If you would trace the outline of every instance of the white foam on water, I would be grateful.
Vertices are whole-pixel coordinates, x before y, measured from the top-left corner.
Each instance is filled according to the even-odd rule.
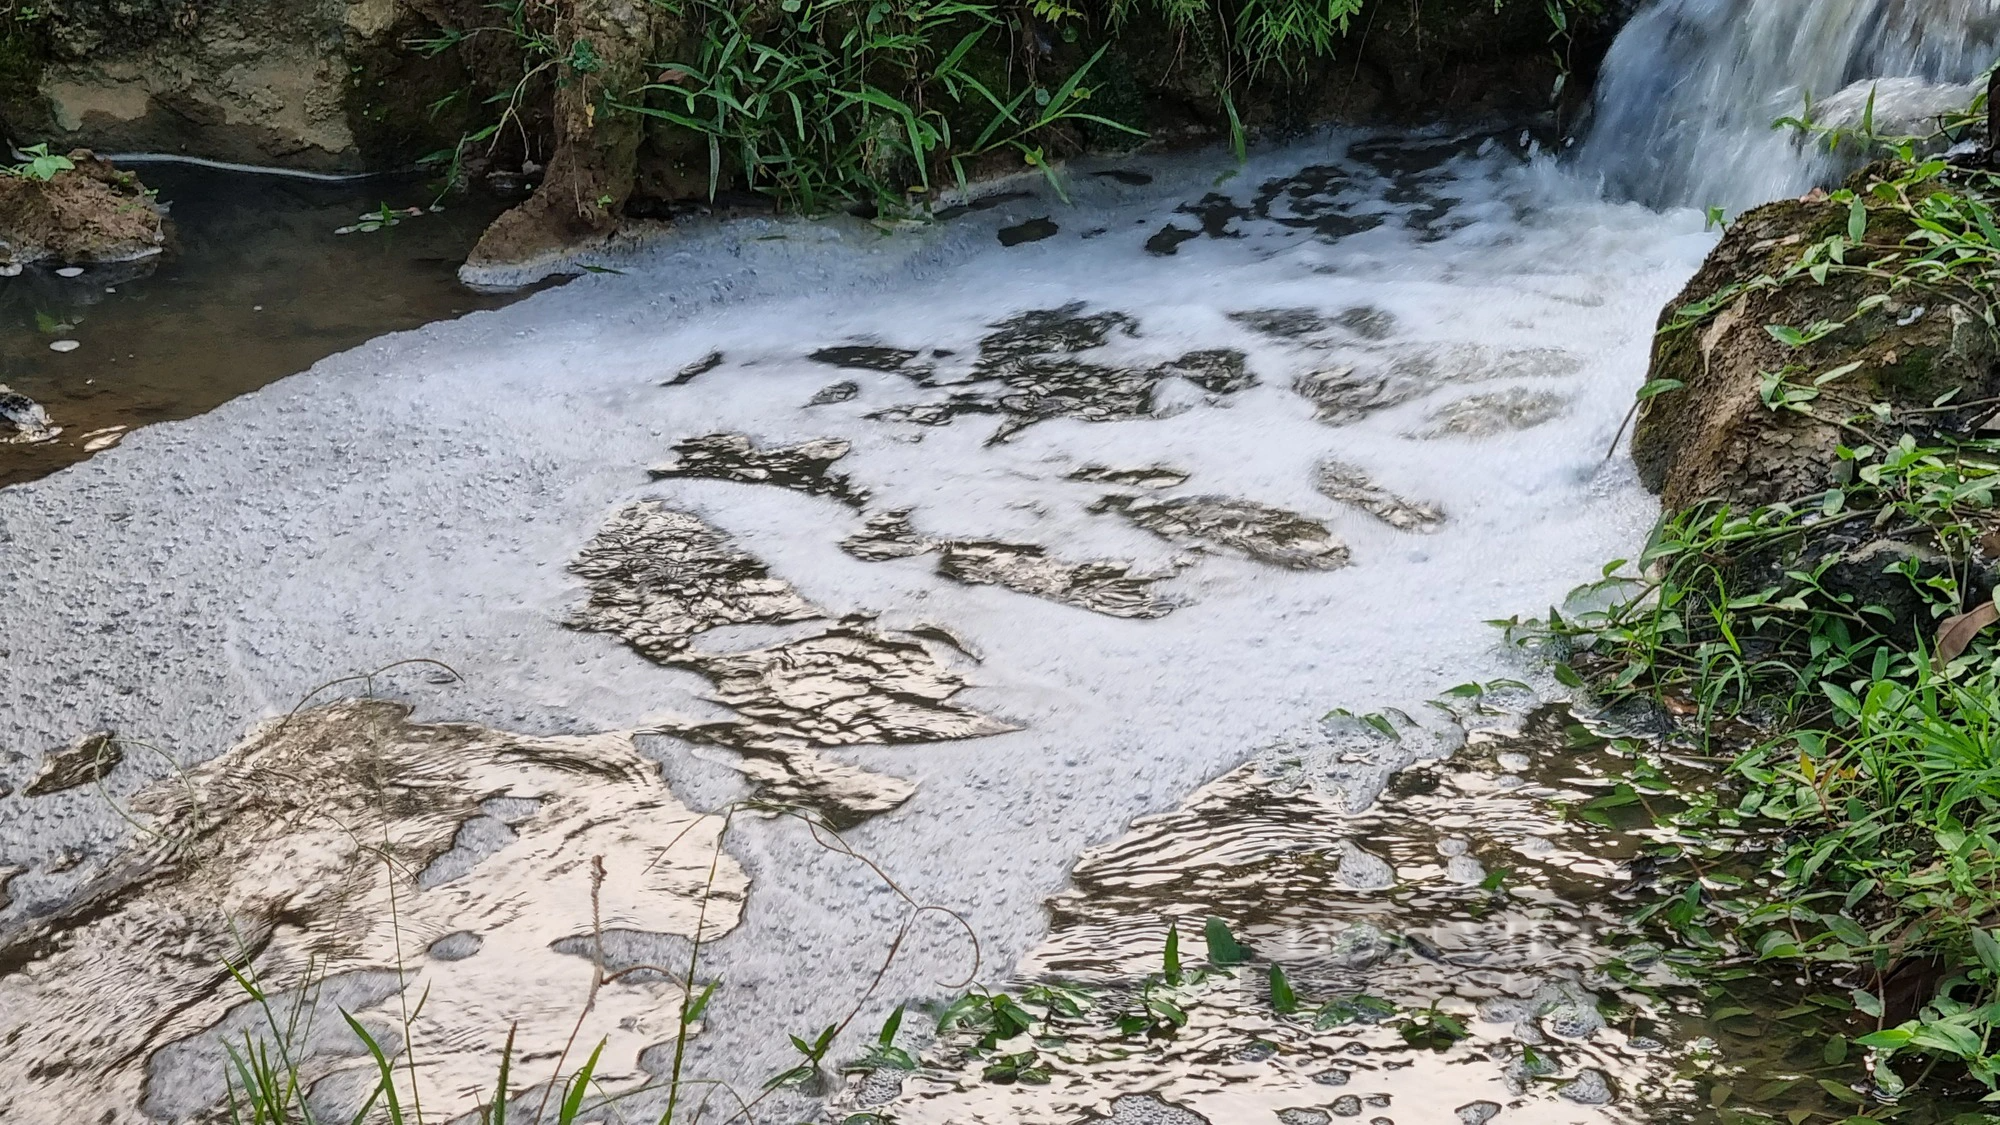
[[[1075,207],[1037,196],[923,231],[887,235],[858,224],[764,223],[693,232],[627,264],[509,308],[378,340],[200,418],[141,430],[90,462],[0,493],[0,604],[7,607],[0,731],[27,754],[106,726],[190,761],[210,758],[329,678],[419,655],[449,662],[466,681],[443,687],[408,669],[377,686],[417,705],[418,720],[461,719],[529,733],[611,732],[727,715],[698,675],[652,665],[611,637],[562,628],[585,588],[566,566],[616,510],[646,497],[698,515],[830,613],[878,613],[885,628],[942,625],[980,656],[958,701],[1022,729],[965,742],[828,750],[829,758],[917,784],[910,801],[849,835],[914,896],[960,910],[981,936],[987,977],[1002,979],[1045,928],[1041,907],[1078,853],[1252,756],[1263,741],[1337,705],[1365,711],[1511,667],[1486,619],[1538,612],[1638,542],[1657,510],[1609,447],[1643,375],[1655,316],[1713,244],[1698,215],[1603,203],[1558,170],[1470,140],[1395,169],[1351,161],[1345,137],[1257,155],[1240,170],[1218,156],[1133,163],[1157,177],[1143,188],[1078,174]],[[754,886],[739,930],[715,948],[716,996],[697,1066],[748,1089],[790,1063],[783,1033],[825,1027],[865,988],[903,915],[870,873],[782,823],[744,823],[731,841]],[[1110,422],[1046,419],[993,446],[994,415],[929,428],[865,415],[950,394],[893,373],[837,370],[805,356],[854,341],[950,351],[939,371],[969,364],[988,325],[1019,312],[1074,304],[1134,317],[1139,329],[1083,356],[1103,365],[1153,365],[1194,349],[1240,348],[1260,385],[1217,396],[1170,378],[1157,416]],[[1033,542],[1064,558],[1189,564],[1162,588],[1185,604],[1160,620],[1122,619],[938,575],[929,557],[867,563],[838,549],[864,518],[838,501],[736,482],[646,479],[675,440],[737,430],[771,445],[838,436],[854,446],[837,468],[874,493],[871,511],[908,507],[919,534]],[[1292,570],[1169,542],[1089,505],[1121,487],[1065,479],[1088,464],[1176,467],[1193,475],[1163,496],[1227,496],[1323,520],[1352,553],[1344,570]],[[0,801],[0,863],[25,866],[0,927],[50,908],[84,881],[128,830],[94,790]],[[1315,491],[1315,466],[1330,458],[1447,517],[1431,534],[1403,531]],[[965,969],[965,949],[941,926],[923,931],[885,986],[885,997],[936,995]],[[1202,225],[1174,208],[1214,191],[1248,204],[1269,183],[1268,218],[1239,217],[1161,257],[1143,249],[1164,224]],[[1437,426],[1459,399],[1511,393],[1561,402],[1555,417],[1522,431]],[[1332,317],[1360,307],[1389,314],[1366,333],[1334,325],[1305,340],[1261,335],[1228,313],[1306,307]],[[1354,421],[1329,426],[1292,386],[1299,376],[1346,367],[1374,391]],[[654,739],[678,792],[716,792],[714,751]],[[133,754],[107,784],[118,798],[170,772],[154,755]],[[1046,214],[1063,228],[1055,238],[1003,250],[992,230]],[[806,408],[814,393],[845,378],[861,385],[852,401]],[[679,387],[661,384],[717,348],[725,363]]]

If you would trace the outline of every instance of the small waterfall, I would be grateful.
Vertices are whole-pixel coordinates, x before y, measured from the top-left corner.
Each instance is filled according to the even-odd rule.
[[[1772,124],[1781,117],[1800,114],[1810,96],[1818,121],[1857,124],[1872,90],[1879,130],[1921,129],[1925,121],[1971,99],[1975,82],[2000,54],[2000,0],[1655,0],[1622,31],[1606,60],[1595,101],[1595,117],[1580,160],[1586,171],[1603,177],[1609,192],[1657,206],[1724,206],[1733,210],[1805,191],[1841,171],[1835,158]]]

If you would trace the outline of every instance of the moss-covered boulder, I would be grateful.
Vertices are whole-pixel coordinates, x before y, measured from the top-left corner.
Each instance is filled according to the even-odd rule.
[[[1769,204],[1742,215],[1663,316],[1649,379],[1681,384],[1645,401],[1631,446],[1641,479],[1674,511],[1711,498],[1745,509],[1781,502],[1805,502],[1844,482],[1850,467],[1836,454],[1841,445],[1894,443],[1904,433],[1969,433],[1995,412],[1997,338],[1983,315],[1984,298],[1962,287],[1895,282],[1896,270],[1832,269],[1817,277],[1805,258],[1826,261],[1828,240],[1841,239],[1839,266],[1862,267],[1891,256],[1905,262],[1913,251],[1903,243],[1914,227],[1904,210],[1870,203],[1860,245],[1846,244],[1861,229],[1849,204],[1811,198]]]

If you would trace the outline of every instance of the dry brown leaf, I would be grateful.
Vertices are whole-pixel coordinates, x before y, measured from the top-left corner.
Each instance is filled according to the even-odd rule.
[[[1935,664],[1941,670],[1965,651],[1980,632],[2000,621],[2000,609],[1990,599],[1968,613],[1947,618],[1940,624],[1936,641]]]

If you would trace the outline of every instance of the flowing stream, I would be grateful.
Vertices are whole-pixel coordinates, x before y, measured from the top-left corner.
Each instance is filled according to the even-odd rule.
[[[1615,193],[1657,206],[1723,207],[1732,212],[1772,199],[1798,195],[1839,172],[1843,162],[1824,147],[1772,124],[1787,116],[1858,129],[1871,106],[1876,129],[1884,135],[1928,132],[1935,117],[1968,106],[1979,80],[2000,53],[2000,4],[1989,0],[1659,0],[1639,12],[1621,33],[1607,58],[1595,97],[1594,118],[1581,163]]]
[[[1318,1028],[1252,1014],[1245,982],[1215,985],[1184,1038],[1138,1050],[1077,1032],[1020,1081],[931,1043],[917,1076],[827,1085],[835,1105],[927,1121],[1489,1121],[1635,1121],[1685,1101],[1692,1032],[1647,1013],[1597,945],[1629,840],[1564,823],[1553,808],[1600,783],[1565,718],[1513,684],[1425,708],[1452,685],[1525,675],[1487,619],[1539,612],[1640,541],[1657,510],[1612,446],[1644,370],[1656,316],[1714,244],[1699,212],[1607,199],[1593,173],[1642,130],[1663,162],[1686,120],[1606,129],[1671,87],[1647,38],[1707,18],[1678,81],[1751,71],[1766,92],[1822,80],[1783,69],[1799,4],[1667,2],[1639,16],[1611,61],[1583,171],[1549,159],[1521,132],[1331,134],[1234,163],[1221,153],[1077,165],[1067,203],[1035,184],[921,228],[759,219],[696,227],[522,303],[379,338],[193,419],[143,428],[84,464],[0,491],[0,730],[0,1122],[198,1120],[224,1092],[224,1045],[269,1025],[222,963],[246,967],[301,1025],[291,1044],[320,1113],[351,1116],[375,1070],[340,1012],[413,1061],[433,1121],[477,1111],[512,1025],[523,1121],[571,1041],[601,1044],[602,1119],[657,1119],[690,938],[706,941],[696,977],[721,983],[690,1046],[691,1072],[750,1092],[880,981],[829,1063],[859,1055],[887,1008],[946,999],[966,981],[1076,980],[1114,991],[1155,962],[1166,927],[1227,915],[1258,952],[1296,964],[1302,993],[1370,991],[1408,1008],[1443,1002],[1478,1027],[1471,1046],[1432,1052],[1366,1019]],[[1964,81],[1986,5],[1827,4],[1887,30],[1841,70]],[[1769,138],[1740,121],[1708,122],[1745,153]],[[833,837],[773,808],[810,809]],[[1495,912],[1492,872],[1518,890]]]

